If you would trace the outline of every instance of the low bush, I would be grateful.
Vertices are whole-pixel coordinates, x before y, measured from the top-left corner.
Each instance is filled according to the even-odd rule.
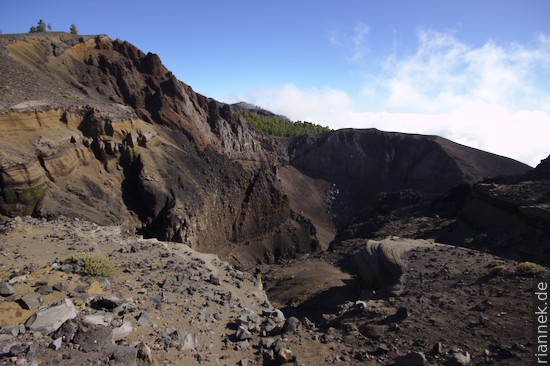
[[[544,267],[538,264],[530,262],[524,262],[519,264],[518,264],[515,270],[515,273],[520,276],[524,276],[528,277],[531,276],[535,276],[544,272]]]
[[[492,266],[489,272],[489,275],[492,276],[500,276],[506,274],[507,269],[506,266],[502,265],[494,265],[496,266]]]
[[[67,262],[77,264],[81,269],[81,273],[86,275],[95,276],[101,276],[111,278],[113,275],[116,267],[115,263],[105,256],[98,253],[90,252],[80,252],[82,253],[77,253],[67,258]]]

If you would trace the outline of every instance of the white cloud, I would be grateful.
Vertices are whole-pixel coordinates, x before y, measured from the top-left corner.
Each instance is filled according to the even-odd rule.
[[[386,79],[380,91],[387,94],[383,109],[395,111],[412,111],[426,113],[438,113],[461,107],[464,103],[475,101],[504,106],[512,109],[531,108],[542,108],[550,113],[550,105],[540,105],[541,98],[548,97],[547,85],[541,86],[538,80],[538,73],[541,68],[547,68],[550,55],[547,38],[541,35],[533,47],[529,48],[516,44],[500,46],[491,41],[477,48],[466,45],[455,38],[451,33],[420,32],[418,50],[412,55],[398,59],[391,57],[385,63],[384,75]]]
[[[321,89],[302,89],[292,84],[277,87],[258,89],[250,95],[252,102],[296,120],[306,120],[337,128],[364,128],[375,127],[381,130],[439,135],[463,144],[512,158],[534,166],[550,154],[550,37],[541,34],[529,47],[516,44],[502,46],[490,41],[479,47],[473,47],[458,40],[452,33],[420,32],[418,38],[419,44],[415,53],[404,57],[388,56],[384,61],[378,74],[364,77],[369,82],[355,99],[346,92],[326,87]],[[355,28],[357,45],[363,45],[369,29],[364,24]],[[377,105],[370,104],[368,99],[377,101]]]
[[[350,96],[346,92],[330,88],[313,89],[301,89],[292,84],[288,84],[281,87],[267,88],[260,88],[251,93],[248,100],[267,109],[286,116],[294,120],[311,121],[315,121],[316,123],[335,126],[340,121],[345,124],[346,117],[345,114],[353,109],[353,102]]]
[[[331,45],[344,49],[346,53],[346,60],[349,62],[359,62],[363,60],[367,50],[366,43],[367,37],[370,31],[370,27],[366,24],[362,22],[357,22],[351,32],[349,33],[342,32],[340,28],[332,28],[329,33],[328,40]]]

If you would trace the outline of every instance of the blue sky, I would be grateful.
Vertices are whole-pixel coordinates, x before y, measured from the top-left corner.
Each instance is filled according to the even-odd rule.
[[[0,28],[3,33],[24,33],[42,17],[55,30],[67,31],[73,22],[82,34],[104,34],[131,42],[146,52],[157,53],[167,67],[199,93],[227,102],[246,100],[294,119],[307,120],[337,128],[351,127],[360,128],[376,127],[382,130],[441,135],[461,143],[517,159],[533,166],[550,153],[550,3],[546,0],[479,0],[445,1],[441,0],[335,1],[102,1],[40,1],[0,0]]]

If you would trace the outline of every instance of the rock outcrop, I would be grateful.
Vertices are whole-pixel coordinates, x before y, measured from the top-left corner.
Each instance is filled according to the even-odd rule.
[[[380,241],[368,240],[355,255],[355,260],[359,274],[361,278],[363,287],[368,290],[391,290],[401,282],[403,274],[406,272],[406,264],[403,258],[406,252],[422,247],[433,246],[433,244],[426,241],[405,239],[395,237]],[[342,243],[339,245],[346,245],[346,243]]]
[[[19,89],[7,88],[4,108],[0,117],[2,147],[0,166],[0,211],[5,215],[31,214],[48,217],[79,217],[103,224],[121,223],[130,230],[136,229],[145,235],[187,243],[201,250],[223,253],[245,264],[266,260],[270,261],[317,247],[312,223],[291,209],[285,194],[281,191],[272,166],[286,159],[286,151],[281,141],[268,138],[232,113],[230,107],[195,93],[190,87],[179,81],[164,67],[156,55],[143,53],[131,44],[103,36],[79,37],[63,34],[7,36],[1,39],[0,69],[8,87],[15,80],[20,82]],[[53,92],[44,94],[40,100],[28,100],[23,96],[34,97],[34,87],[17,78],[21,70],[39,80],[44,74]],[[239,244],[248,242],[243,254]],[[46,87],[42,80],[35,88]]]
[[[468,200],[463,209],[459,212],[458,223],[476,232],[483,233],[474,238],[470,244],[474,247],[487,250],[518,260],[526,260],[535,261],[546,265],[550,264],[550,176],[548,172],[548,158],[540,163],[535,169],[521,176],[499,179],[488,180],[474,185]]]

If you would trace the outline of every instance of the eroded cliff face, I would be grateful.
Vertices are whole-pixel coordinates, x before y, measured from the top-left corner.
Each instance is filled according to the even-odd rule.
[[[163,239],[184,242],[199,250],[224,253],[228,257],[246,257],[242,264],[276,260],[317,246],[311,223],[291,209],[286,196],[280,189],[273,165],[286,159],[286,150],[278,140],[271,140],[235,116],[228,106],[194,93],[190,87],[178,81],[161,63],[157,55],[143,53],[127,42],[114,41],[105,36],[79,37],[64,35],[21,36],[2,39],[3,53],[0,62],[2,70],[23,70],[31,75],[47,74],[53,91],[36,100],[24,99],[16,89],[6,95],[0,121],[2,145],[0,167],[1,211],[6,215],[32,214],[47,217],[63,216],[84,218],[101,224],[122,223],[126,228]],[[248,243],[245,250],[239,244]]]

